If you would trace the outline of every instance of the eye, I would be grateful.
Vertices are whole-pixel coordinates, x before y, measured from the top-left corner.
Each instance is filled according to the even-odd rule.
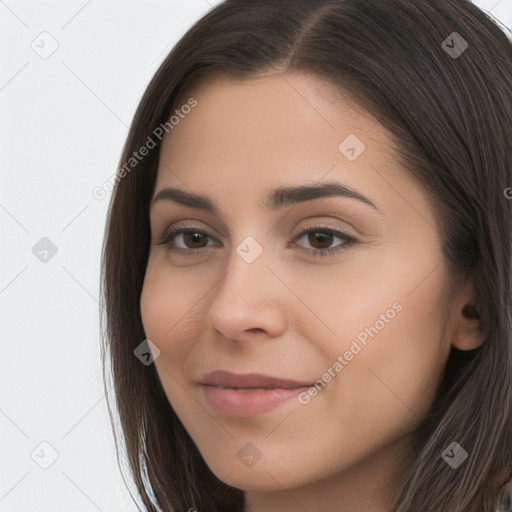
[[[313,249],[303,249],[315,256],[325,256],[335,253],[344,249],[349,245],[355,244],[359,241],[352,236],[340,231],[320,226],[314,226],[303,230],[295,240],[299,240],[306,236],[306,241],[313,246]],[[339,238],[343,242],[333,247],[325,248],[333,243],[333,238]],[[295,241],[288,245],[294,247],[295,245]]]
[[[344,249],[349,245],[356,244],[358,240],[347,234],[337,230],[320,226],[313,226],[302,231],[288,243],[287,247],[297,247],[296,241],[301,239],[307,235],[307,242],[313,246],[313,249],[303,248],[306,251],[315,256],[323,256],[335,253]],[[159,245],[167,245],[169,251],[178,251],[186,253],[196,253],[204,250],[213,245],[208,245],[209,234],[203,230],[190,227],[181,227],[164,234],[157,243]],[[329,247],[335,238],[341,239],[342,243],[333,247]]]
[[[179,228],[163,235],[157,245],[169,245],[168,250],[175,250],[195,253],[209,246],[203,244],[209,236],[205,231],[194,228]],[[185,246],[181,247],[176,243],[176,239],[180,240],[181,239]],[[187,244],[191,244],[192,248],[188,248]]]

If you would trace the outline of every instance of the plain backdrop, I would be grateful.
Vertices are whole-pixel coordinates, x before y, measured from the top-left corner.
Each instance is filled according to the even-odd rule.
[[[213,0],[117,1],[93,0],[51,2],[0,1],[0,127],[0,166],[3,181],[0,190],[1,261],[0,272],[0,299],[2,335],[0,370],[0,512],[54,512],[137,511],[119,472],[103,386],[100,361],[99,292],[100,253],[110,192],[100,201],[91,192],[115,173],[129,125],[148,82],[170,49],[192,24],[220,1]],[[512,28],[512,0],[483,0],[475,3],[502,22],[504,30]]]

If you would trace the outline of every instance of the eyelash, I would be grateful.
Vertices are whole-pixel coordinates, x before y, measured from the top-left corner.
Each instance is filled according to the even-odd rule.
[[[333,234],[344,241],[344,243],[332,248],[326,249],[302,249],[314,256],[328,256],[344,250],[347,246],[357,244],[358,240],[350,235],[334,229],[321,226],[313,226],[305,229],[293,238],[293,242],[289,246],[295,246],[295,242],[300,239],[303,235],[318,231],[325,233]],[[198,248],[186,249],[173,247],[173,240],[175,236],[184,233],[199,233],[203,235],[210,236],[204,230],[191,227],[181,227],[163,235],[157,243],[157,245],[169,245],[168,250],[179,251],[196,254],[212,246],[207,246]]]

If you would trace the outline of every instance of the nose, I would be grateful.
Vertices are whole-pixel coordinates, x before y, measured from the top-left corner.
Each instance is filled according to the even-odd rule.
[[[227,338],[234,341],[241,341],[252,339],[252,335],[263,332],[268,337],[277,337],[287,330],[288,322],[288,310],[285,304],[285,300],[290,294],[286,287],[276,276],[267,265],[269,262],[265,256],[265,250],[253,263],[248,263],[233,250],[233,254],[226,272],[219,282],[214,288],[210,298],[211,302],[208,313],[208,324]]]

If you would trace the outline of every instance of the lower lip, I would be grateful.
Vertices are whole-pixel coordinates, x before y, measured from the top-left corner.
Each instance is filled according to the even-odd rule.
[[[308,390],[310,386],[288,389],[275,389],[247,391],[240,391],[233,389],[227,389],[206,385],[201,385],[204,391],[206,399],[210,405],[219,411],[225,414],[236,417],[251,417],[266,413],[295,397],[304,391]]]

